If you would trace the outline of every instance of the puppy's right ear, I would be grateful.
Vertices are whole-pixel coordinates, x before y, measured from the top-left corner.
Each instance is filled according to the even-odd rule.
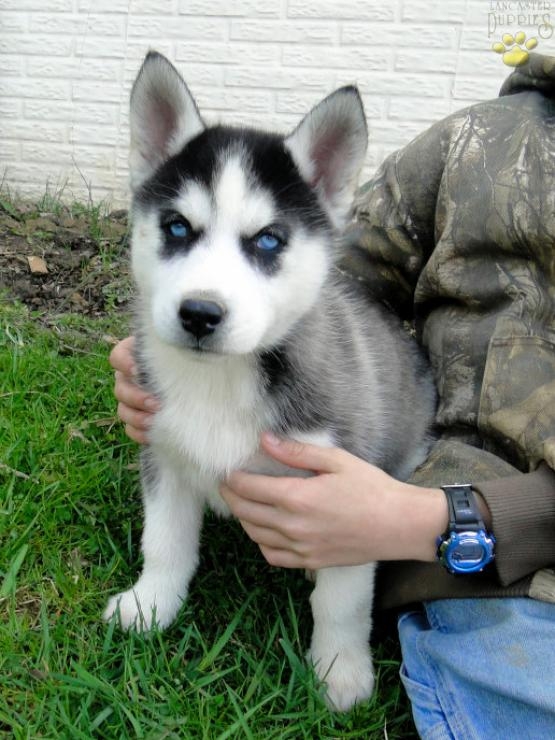
[[[181,150],[187,143],[204,129],[204,125],[195,102],[180,74],[170,62],[161,54],[151,51],[147,55],[135,81],[131,94],[130,109],[130,175],[131,187],[135,191],[151,176],[158,167]]]

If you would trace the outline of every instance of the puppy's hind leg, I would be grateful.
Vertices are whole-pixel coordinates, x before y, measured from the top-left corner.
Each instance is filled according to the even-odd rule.
[[[202,524],[202,503],[198,497],[183,489],[182,481],[174,469],[168,466],[157,465],[152,451],[147,451],[143,460],[142,481],[145,519],[142,540],[142,548],[144,563],[142,572],[138,580],[132,588],[111,598],[102,617],[108,621],[118,610],[122,627],[148,630],[156,624],[161,628],[167,627],[173,620],[187,595],[189,584],[198,566],[199,535]],[[144,464],[148,455],[148,465]]]
[[[311,595],[314,624],[309,660],[313,663],[316,673],[326,684],[326,700],[331,709],[345,711],[351,708],[355,703],[363,701],[371,696],[374,685],[374,678],[369,643],[374,586],[375,564],[371,563],[366,565],[328,568],[317,571],[315,588]]]

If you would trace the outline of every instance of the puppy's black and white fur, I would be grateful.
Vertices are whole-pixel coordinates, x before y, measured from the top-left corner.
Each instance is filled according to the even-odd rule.
[[[142,546],[145,566],[135,586],[110,600],[104,618],[118,612],[123,627],[167,626],[175,618],[197,567],[199,538],[205,506],[223,515],[230,513],[218,493],[218,484],[233,469],[296,475],[259,453],[259,437],[263,430],[325,446],[339,446],[403,479],[426,455],[435,395],[424,363],[399,327],[343,278],[335,266],[338,249],[335,237],[346,221],[367,143],[367,128],[360,98],[355,87],[341,88],[317,105],[289,136],[204,124],[191,94],[176,69],[160,54],[149,53],[136,79],[131,98],[132,266],[138,289],[138,363],[145,380],[162,402],[150,432],[151,444],[144,454],[142,479],[145,519]],[[318,571],[311,601],[315,625],[309,655],[319,676],[325,679],[330,706],[343,710],[371,695],[374,681],[369,646],[375,565],[329,568]]]

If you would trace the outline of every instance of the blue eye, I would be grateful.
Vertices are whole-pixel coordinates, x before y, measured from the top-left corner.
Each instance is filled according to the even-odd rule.
[[[264,232],[256,238],[256,246],[260,249],[266,251],[270,251],[275,249],[279,247],[282,243],[281,239],[273,234],[268,232]]]
[[[190,229],[187,223],[183,221],[174,221],[166,225],[170,234],[175,238],[181,239],[186,237],[190,234]]]

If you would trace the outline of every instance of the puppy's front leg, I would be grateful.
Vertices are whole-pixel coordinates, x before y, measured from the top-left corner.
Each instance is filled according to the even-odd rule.
[[[315,588],[310,597],[313,614],[314,626],[309,657],[319,678],[327,684],[327,702],[332,709],[345,711],[372,695],[374,680],[369,644],[374,585],[375,564],[371,563],[366,565],[328,568],[317,571]]]
[[[150,629],[155,623],[161,628],[168,626],[173,620],[187,595],[189,583],[198,566],[199,535],[202,524],[202,505],[199,497],[185,490],[176,472],[168,465],[156,465],[153,453],[148,452],[148,464],[143,464],[142,480],[145,518],[142,540],[142,548],[144,563],[141,575],[132,588],[111,598],[103,616],[106,621],[119,609],[122,628]]]

